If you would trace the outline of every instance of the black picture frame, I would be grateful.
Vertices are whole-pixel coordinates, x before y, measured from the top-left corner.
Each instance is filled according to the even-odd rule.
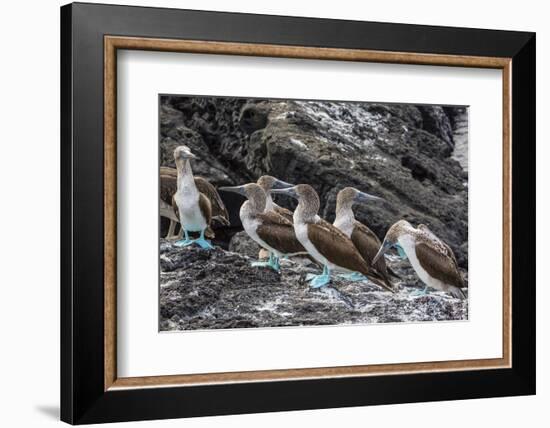
[[[75,3],[61,7],[61,420],[77,424],[355,406],[535,394],[535,33],[258,15]],[[104,174],[104,98],[104,35],[110,35],[358,49],[436,54],[502,57],[512,58],[512,267],[512,368],[503,369],[264,382],[104,391],[104,253]]]

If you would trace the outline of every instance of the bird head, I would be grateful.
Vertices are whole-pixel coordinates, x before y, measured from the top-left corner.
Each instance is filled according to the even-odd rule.
[[[258,184],[254,183],[243,184],[245,185],[235,186],[227,186],[218,188],[220,191],[231,192],[239,194],[245,197],[252,203],[254,207],[258,212],[262,212],[265,208],[266,200],[266,195],[264,191]]]
[[[266,193],[271,191],[273,189],[282,189],[294,186],[291,184],[268,175],[264,175],[258,179],[257,183]]]
[[[319,200],[318,196],[314,189],[310,185],[306,184],[300,184],[295,186],[279,189],[274,189],[270,192],[277,194],[281,194],[289,196],[299,201],[306,200]]]
[[[312,221],[318,213],[320,206],[320,202],[319,197],[313,187],[307,184],[301,184],[283,189],[273,189],[271,193],[286,195],[298,200],[298,204],[297,211],[302,219],[305,221]]]
[[[182,145],[175,148],[174,153],[174,158],[176,162],[180,161],[184,161],[190,159],[196,159],[196,156],[191,152],[190,148],[184,145]]]
[[[351,207],[355,202],[360,203],[367,203],[373,201],[384,201],[384,199],[361,191],[353,187],[347,187],[341,190],[340,190],[337,196],[337,209],[344,206]]]
[[[388,231],[380,248],[375,256],[372,261],[372,264],[374,264],[387,252],[392,248],[400,249],[400,255],[403,251],[399,243],[399,239],[402,235],[406,234],[408,230],[412,229],[412,226],[405,220],[400,220],[392,225]]]

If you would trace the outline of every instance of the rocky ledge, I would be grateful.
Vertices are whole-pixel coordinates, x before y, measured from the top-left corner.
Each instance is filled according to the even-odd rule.
[[[208,251],[193,246],[184,248],[176,247],[173,242],[162,240],[160,247],[160,331],[265,327],[329,325],[458,320],[467,320],[468,303],[441,292],[420,296],[414,294],[423,288],[407,262],[390,258],[390,265],[399,276],[399,291],[393,295],[368,282],[352,282],[335,276],[330,285],[321,289],[311,289],[305,279],[307,273],[320,273],[320,269],[308,260],[283,260],[280,274],[268,268],[251,267],[250,263],[255,258],[218,248]],[[247,243],[241,243],[241,249]]]

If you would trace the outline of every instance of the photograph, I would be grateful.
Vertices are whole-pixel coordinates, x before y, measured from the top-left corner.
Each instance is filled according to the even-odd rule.
[[[159,331],[171,331],[453,321],[468,321],[468,106],[323,100],[269,99],[193,95],[159,94]]]

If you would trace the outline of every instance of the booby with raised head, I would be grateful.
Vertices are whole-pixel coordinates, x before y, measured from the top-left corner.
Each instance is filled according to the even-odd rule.
[[[270,255],[269,261],[265,262],[259,261],[251,263],[254,266],[267,266],[277,271],[280,270],[279,258],[285,256],[300,253],[305,253],[305,250],[296,237],[292,223],[288,220],[274,211],[265,211],[267,197],[262,188],[256,183],[244,184],[246,185],[227,187],[221,187],[220,191],[228,191],[240,194],[246,197],[248,200],[244,202],[240,209],[239,215],[244,229],[249,236],[263,248],[269,251]]]
[[[400,220],[390,227],[379,250],[374,258],[373,262],[376,263],[391,247],[400,246],[406,255],[416,273],[426,286],[423,292],[424,294],[428,287],[447,292],[460,299],[466,299],[463,291],[464,281],[459,271],[455,256],[451,248],[434,234],[425,226],[415,228],[405,220]]]
[[[273,193],[285,194],[298,199],[298,205],[293,215],[293,221],[295,233],[298,240],[313,258],[323,265],[323,273],[319,275],[312,275],[308,276],[311,286],[315,288],[323,287],[329,283],[332,269],[349,273],[358,272],[369,277],[370,271],[367,262],[363,259],[350,238],[333,225],[320,218],[318,214],[320,203],[318,195],[310,185],[300,184],[291,188],[272,190]],[[378,285],[393,292],[383,281],[373,281]]]
[[[294,186],[292,184],[288,183],[268,175],[264,175],[257,180],[257,184],[263,189],[266,195],[266,206],[265,211],[274,211],[279,214],[286,218],[292,222],[293,220],[293,212],[276,204],[273,200],[271,194],[271,189],[282,189]]]
[[[293,185],[268,175],[264,175],[257,180],[257,184],[263,189],[266,194],[266,205],[265,212],[274,211],[291,222],[293,221],[293,211],[278,205],[273,201],[271,194],[271,189],[281,189],[294,186]],[[259,252],[258,258],[261,259],[268,257],[272,257],[270,253],[262,248]],[[307,253],[304,249],[304,254],[307,255]]]
[[[372,201],[384,201],[384,199],[358,190],[352,187],[347,187],[339,191],[337,196],[336,213],[336,217],[333,224],[349,238],[350,238],[358,251],[369,266],[370,270],[370,276],[385,282],[388,288],[393,288],[384,258],[380,258],[375,265],[372,262],[381,244],[380,240],[372,230],[362,223],[356,220],[353,210],[354,203],[368,203]],[[348,280],[362,280],[367,279],[361,274],[355,272],[345,276]]]
[[[229,224],[227,211],[215,187],[202,177],[194,177],[189,160],[196,157],[187,146],[181,145],[174,150],[174,157],[177,169],[177,190],[173,198],[173,205],[178,214],[184,235],[184,240],[178,241],[176,245],[185,246],[195,243],[201,247],[207,249],[213,248],[210,242],[205,239],[205,233],[207,237],[214,237],[210,226],[212,219],[216,219],[224,224]],[[190,239],[189,232],[199,232],[200,236],[196,239]]]

